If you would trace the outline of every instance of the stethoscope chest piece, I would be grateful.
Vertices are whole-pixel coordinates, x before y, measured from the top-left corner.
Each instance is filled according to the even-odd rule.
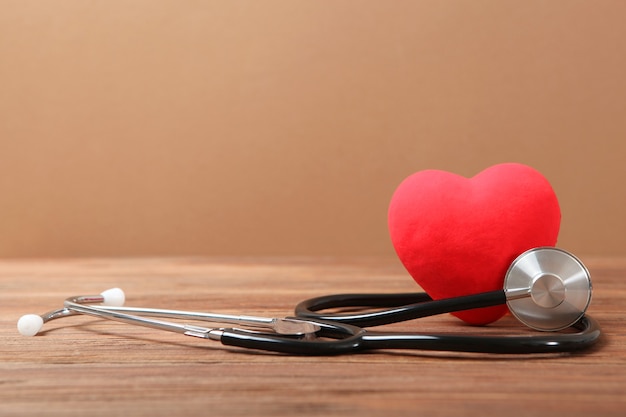
[[[567,328],[577,322],[584,314],[591,300],[592,287],[589,272],[579,259],[567,252],[553,247],[542,247],[529,250],[520,255],[510,266],[504,279],[504,288],[509,309],[516,318],[533,329],[545,331],[555,331]]]

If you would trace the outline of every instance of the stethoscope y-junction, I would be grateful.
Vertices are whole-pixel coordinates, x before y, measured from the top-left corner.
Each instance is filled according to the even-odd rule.
[[[510,266],[505,276],[503,290],[438,300],[434,300],[425,293],[379,294],[341,294],[324,296],[303,301],[297,305],[294,317],[270,318],[135,307],[124,307],[125,297],[123,291],[116,288],[94,296],[77,296],[66,299],[63,307],[41,315],[27,314],[18,320],[18,329],[22,335],[35,336],[45,323],[58,318],[81,314],[217,341],[224,345],[293,354],[318,355],[342,354],[375,349],[409,349],[518,354],[562,352],[581,350],[591,346],[599,339],[601,332],[597,322],[585,314],[590,302],[592,290],[590,274],[581,261],[568,252],[553,247],[541,247],[524,252]],[[538,332],[507,336],[478,336],[463,334],[448,334],[370,331],[365,328],[440,314],[493,306],[506,304],[513,315],[521,322]],[[233,325],[229,327],[210,327],[170,321],[172,319]],[[323,310],[351,307],[349,313],[330,313]]]

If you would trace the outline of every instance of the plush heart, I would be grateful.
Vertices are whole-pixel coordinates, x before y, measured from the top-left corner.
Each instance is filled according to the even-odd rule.
[[[431,170],[420,171],[406,178],[398,187],[391,200],[388,216],[389,231],[393,245],[402,263],[417,283],[434,299],[440,299],[502,289],[504,276],[511,262],[524,251],[538,246],[554,246],[558,237],[561,215],[558,201],[550,184],[537,170],[521,164],[507,163],[493,166],[468,179],[445,171]],[[495,321],[507,312],[506,305],[453,313],[467,323],[481,325]]]

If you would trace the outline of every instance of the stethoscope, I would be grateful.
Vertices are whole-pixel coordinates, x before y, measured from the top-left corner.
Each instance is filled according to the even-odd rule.
[[[123,307],[125,296],[122,290],[115,288],[93,296],[77,296],[66,299],[62,308],[40,315],[24,315],[18,322],[18,330],[23,335],[34,336],[41,330],[44,323],[56,319],[79,314],[83,314],[221,342],[222,345],[292,354],[325,355],[353,353],[358,351],[382,349],[407,349],[518,354],[563,352],[580,350],[590,347],[599,339],[601,332],[597,322],[585,314],[591,299],[592,286],[589,272],[580,260],[566,251],[550,247],[542,247],[526,251],[513,261],[505,275],[503,289],[472,295],[436,300],[423,293],[381,294],[341,294],[318,297],[300,302],[296,307],[294,317],[272,318],[133,307]],[[541,333],[505,336],[475,336],[464,334],[434,334],[370,331],[365,328],[440,314],[506,304],[511,312],[519,321]],[[232,324],[242,327],[209,327],[159,320],[154,317]],[[350,308],[348,313],[324,313],[324,310]]]

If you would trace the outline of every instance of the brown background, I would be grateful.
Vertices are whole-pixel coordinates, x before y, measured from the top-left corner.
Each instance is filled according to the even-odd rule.
[[[386,228],[386,211],[391,194],[401,180],[415,171],[434,167],[470,176],[492,164],[513,160],[535,166],[553,183],[564,213],[559,245],[582,255],[616,256],[625,254],[624,165],[626,122],[626,2],[620,1],[179,1],[48,1],[0,0],[0,256],[174,255],[183,254],[268,255],[393,254]]]

